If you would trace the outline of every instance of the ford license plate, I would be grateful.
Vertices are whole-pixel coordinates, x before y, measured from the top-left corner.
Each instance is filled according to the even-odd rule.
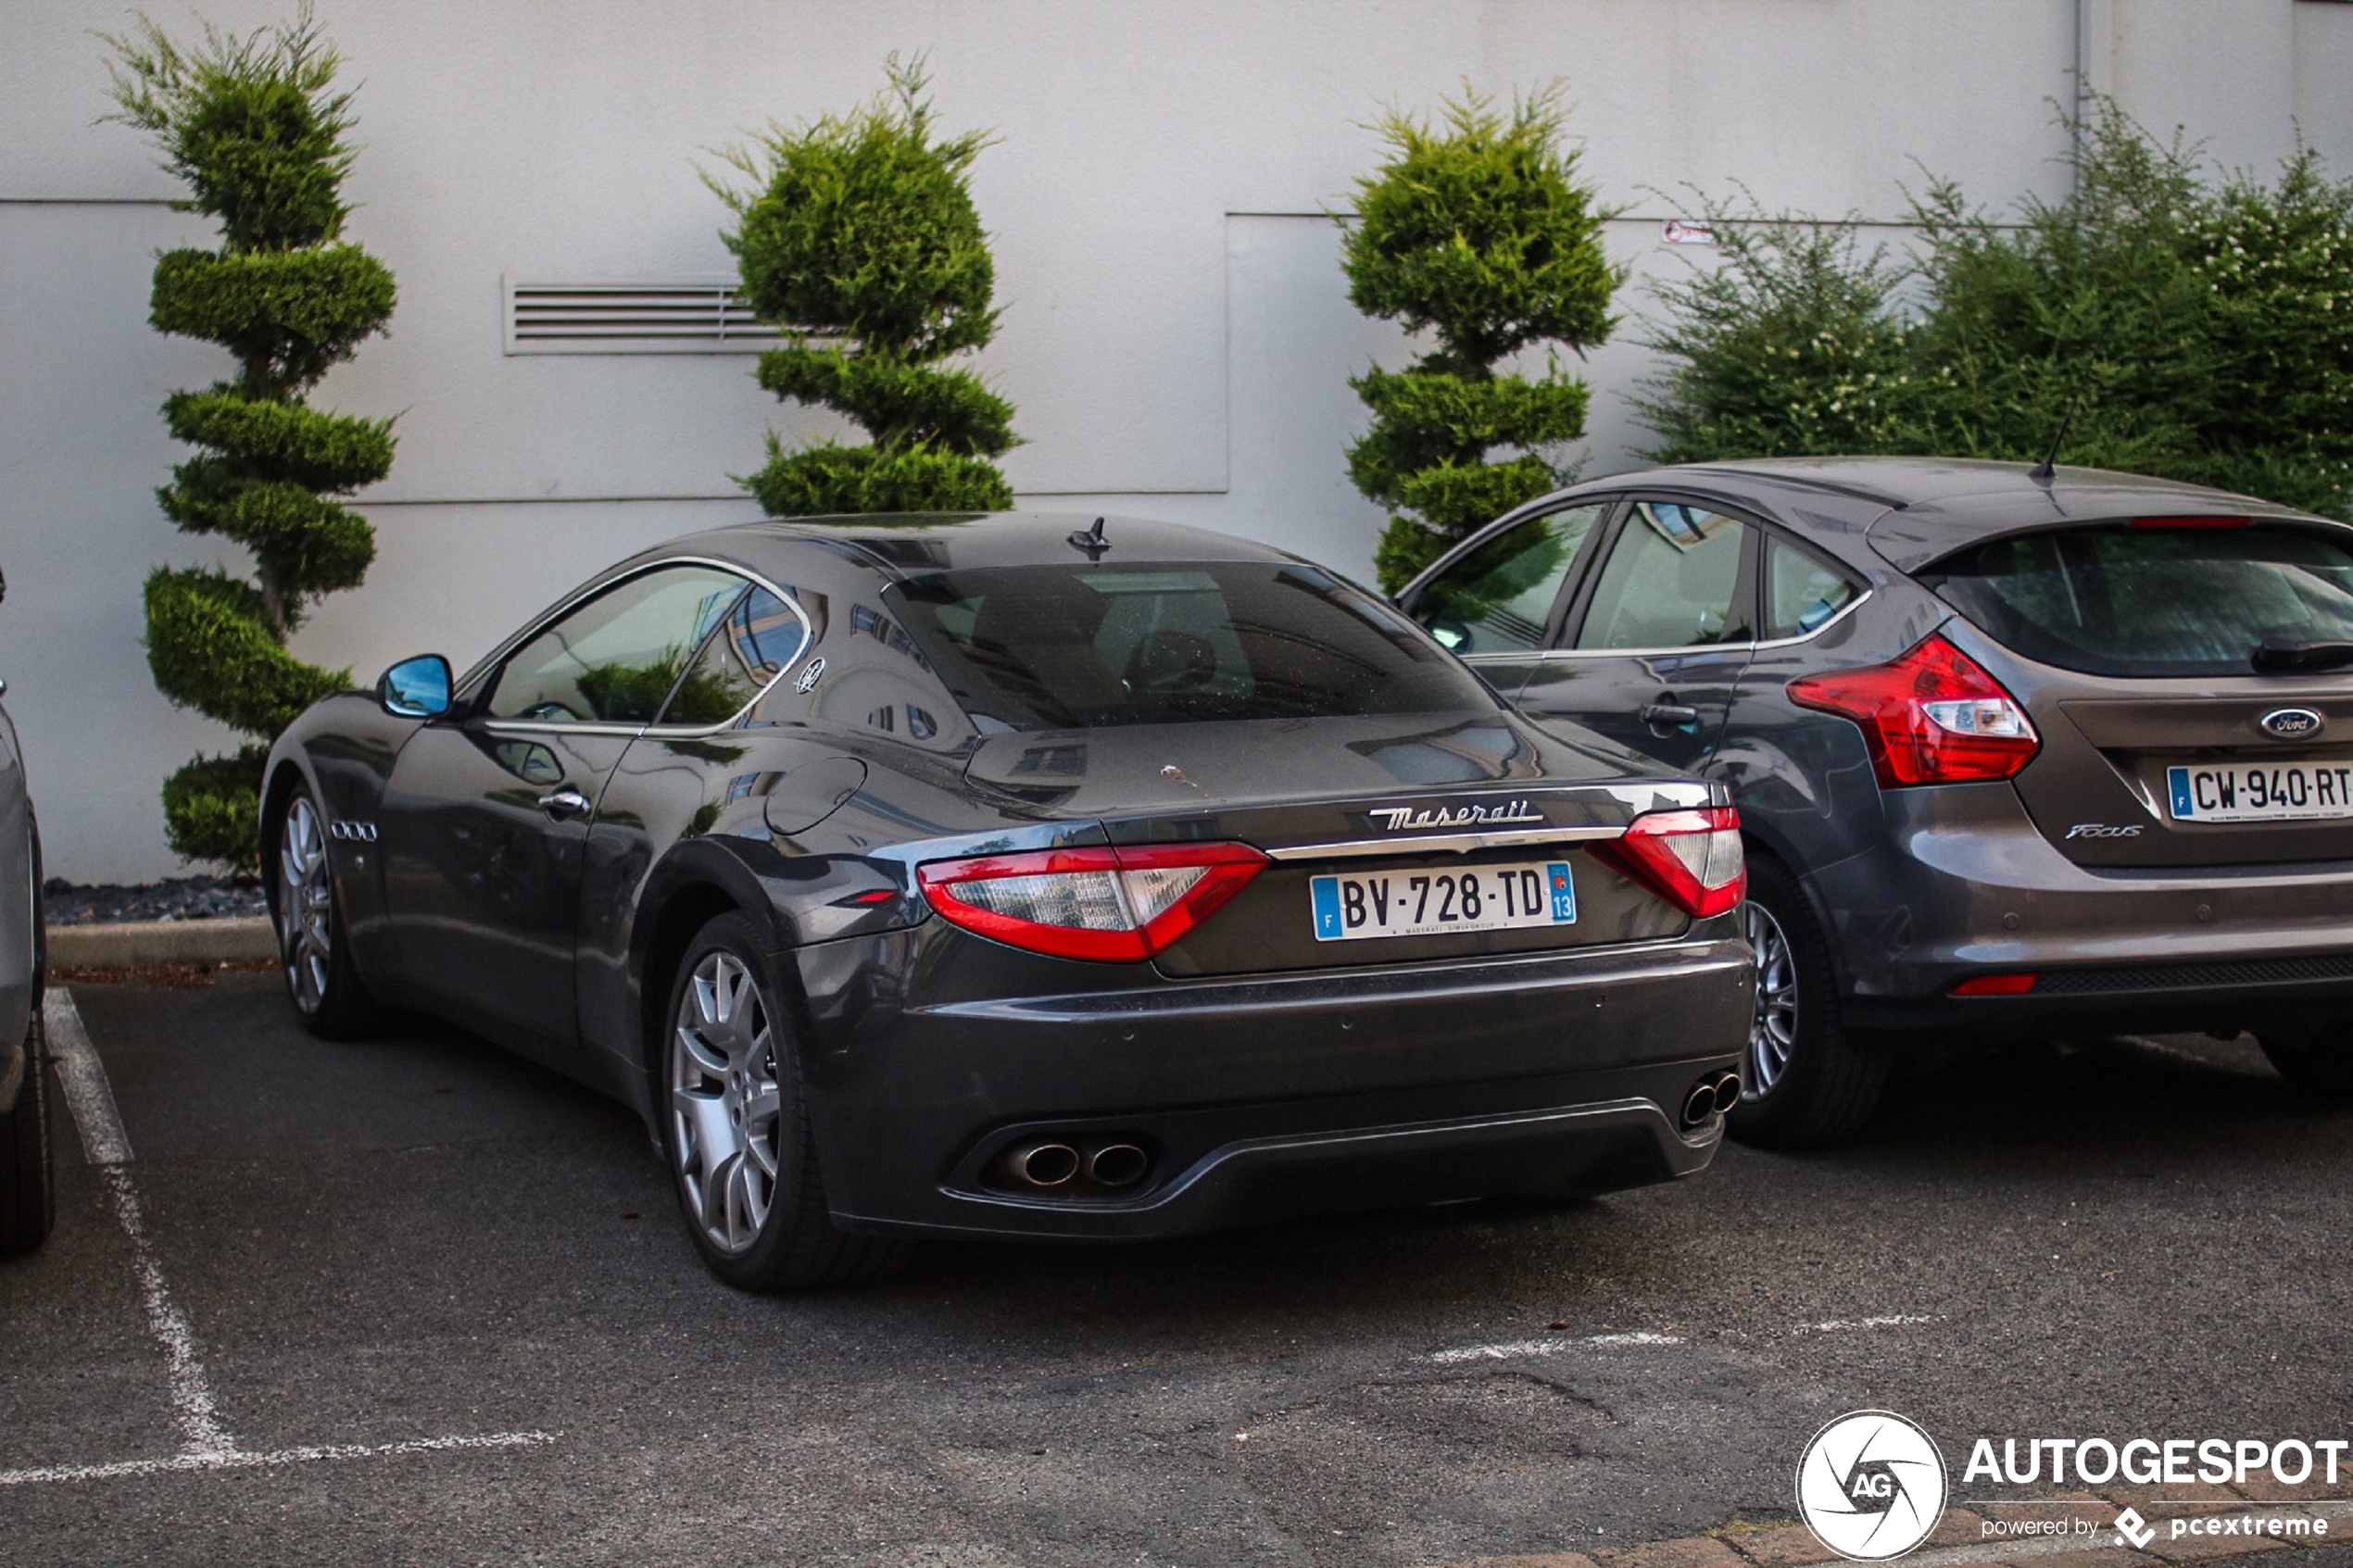
[[[2353,818],[2353,764],[2309,762],[2240,766],[2173,766],[2167,771],[2171,817],[2183,822],[2235,822]]]
[[[1415,936],[1443,933],[1470,933],[1569,924],[1576,920],[1576,900],[1570,867],[1565,860],[1518,864],[1316,876],[1310,883],[1315,935],[1320,941]]]

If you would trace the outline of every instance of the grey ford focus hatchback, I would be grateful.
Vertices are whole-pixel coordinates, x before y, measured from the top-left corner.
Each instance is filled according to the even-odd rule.
[[[1402,606],[1533,716],[1567,720],[1729,786],[1749,844],[1747,927],[1760,978],[1735,1135],[1780,1147],[1830,1141],[1862,1125],[1902,1052],[2079,1029],[2252,1030],[2283,1074],[2322,1095],[2353,1094],[2353,527],[2243,496],[2101,470],[1940,459],[1805,458],[1698,465],[1613,477],[1545,496],[1500,520],[1436,563],[1398,596]]]

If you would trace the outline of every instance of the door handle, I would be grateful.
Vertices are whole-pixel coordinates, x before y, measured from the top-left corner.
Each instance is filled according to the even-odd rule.
[[[569,785],[537,798],[537,805],[554,820],[562,821],[585,814],[591,809],[591,801],[579,790]]]
[[[1701,716],[1694,707],[1660,701],[1648,704],[1639,710],[1639,716],[1646,724],[1655,728],[1696,725]]]

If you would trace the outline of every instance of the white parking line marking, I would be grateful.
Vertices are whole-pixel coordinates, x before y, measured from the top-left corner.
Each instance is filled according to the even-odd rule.
[[[1645,1331],[1623,1331],[1579,1336],[1558,1336],[1454,1348],[1430,1352],[1419,1358],[1429,1364],[1450,1365],[1550,1355],[1572,1348],[1680,1346],[1687,1342],[1682,1336]],[[1839,1319],[1793,1325],[1782,1332],[1792,1336],[1843,1332],[1941,1322],[1941,1315],[1885,1314],[1852,1319]]]
[[[1572,1348],[1625,1347],[1677,1346],[1686,1343],[1680,1336],[1639,1331],[1536,1340],[1527,1340],[1456,1348],[1432,1352],[1422,1358],[1431,1364],[1451,1365],[1487,1360],[1497,1361],[1554,1354]]]
[[[132,1461],[104,1464],[58,1466],[0,1472],[0,1486],[43,1482],[85,1481],[189,1472],[270,1468],[320,1461],[360,1459],[440,1451],[534,1446],[555,1442],[558,1436],[536,1430],[485,1435],[422,1438],[379,1445],[319,1445],[265,1452],[236,1449],[209,1453],[185,1452],[169,1459]]]
[[[68,990],[52,988],[43,1005],[45,1034],[88,1162],[101,1169],[118,1221],[130,1242],[148,1327],[165,1353],[171,1402],[182,1437],[182,1450],[172,1458],[87,1465],[47,1466],[0,1472],[0,1486],[43,1482],[85,1481],[173,1473],[273,1467],[311,1461],[383,1457],[444,1450],[508,1448],[553,1443],[559,1436],[536,1430],[412,1439],[380,1445],[316,1445],[263,1452],[242,1449],[221,1424],[192,1329],[172,1300],[152,1248],[129,1170],[132,1155],[104,1067]]]
[[[132,1156],[110,1085],[69,992],[60,989],[48,992],[43,1012],[50,1048],[57,1054],[61,1080],[89,1161],[102,1169],[118,1221],[132,1244],[134,1268],[149,1328],[166,1354],[172,1403],[189,1455],[222,1455],[236,1452],[235,1444],[218,1420],[214,1398],[195,1351],[193,1332],[172,1301],[152,1251],[137,1198],[126,1168]]]
[[[196,1353],[193,1331],[171,1299],[152,1251],[128,1172],[118,1164],[104,1168],[119,1222],[132,1244],[134,1263],[149,1328],[164,1349],[167,1360],[171,1400],[189,1457],[230,1455],[237,1451],[234,1442],[219,1422],[213,1395]]]
[[[118,1166],[129,1162],[132,1157],[110,1085],[69,991],[51,987],[44,999],[44,1021],[48,1049],[55,1060],[62,1089],[83,1146],[88,1163],[100,1166]]]
[[[1937,1315],[1906,1314],[1888,1314],[1848,1320],[1829,1320],[1816,1323],[1795,1325],[1789,1332],[1793,1334],[1845,1332],[1854,1330],[1918,1324],[1939,1321]]]

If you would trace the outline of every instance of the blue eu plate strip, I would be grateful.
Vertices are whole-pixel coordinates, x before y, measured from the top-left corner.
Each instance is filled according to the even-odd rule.
[[[2168,770],[2169,791],[2171,804],[2171,815],[2177,819],[2189,818],[2196,814],[2190,782],[2191,771],[2185,767],[2172,767]]]
[[[1311,878],[1311,895],[1316,936],[1319,940],[1336,938],[1342,934],[1342,916],[1338,877],[1328,875]]]

